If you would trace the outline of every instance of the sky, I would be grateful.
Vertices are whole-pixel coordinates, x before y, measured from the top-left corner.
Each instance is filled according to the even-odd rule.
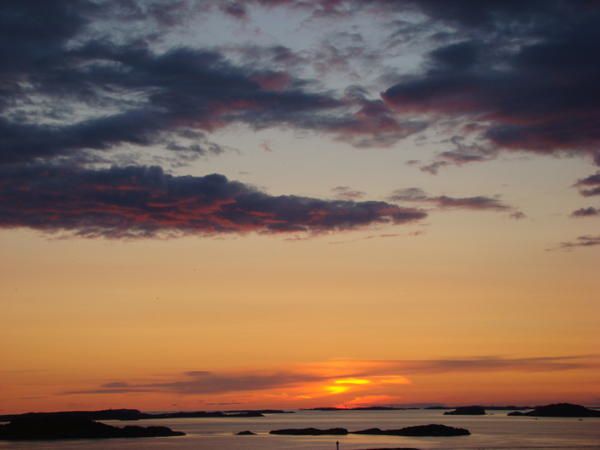
[[[147,410],[202,410],[450,404],[539,404],[562,401],[600,405],[600,276],[600,59],[600,3],[593,0],[470,1],[466,0],[111,0],[6,0],[0,6],[0,398],[0,413],[129,407]]]

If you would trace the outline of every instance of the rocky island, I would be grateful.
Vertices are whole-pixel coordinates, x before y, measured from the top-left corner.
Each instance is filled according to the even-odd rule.
[[[486,415],[486,411],[483,407],[479,406],[465,406],[463,407],[457,407],[452,411],[444,412],[444,415]]]
[[[532,411],[526,412],[522,412],[516,411],[508,413],[508,416],[521,416],[544,417],[575,417],[579,418],[584,417],[600,417],[600,411],[588,408],[580,405],[565,403],[560,403],[558,404],[553,404],[535,407]]]
[[[164,437],[185,435],[185,433],[174,431],[167,427],[159,426],[151,426],[147,427],[133,426],[117,427],[98,422],[80,414],[60,413],[29,413],[13,418],[7,425],[0,425],[0,440],[48,440],[71,439],[95,439],[120,438]]]
[[[313,428],[289,429],[273,430],[269,434],[290,435],[305,435],[309,436],[322,435],[343,435],[352,434],[371,435],[394,436],[413,436],[431,437],[454,436],[462,436],[471,434],[468,430],[461,428],[457,428],[444,425],[433,424],[427,425],[413,426],[397,429],[383,430],[379,428],[371,428],[363,430],[349,432],[346,428],[319,429]]]
[[[468,429],[452,427],[438,424],[431,424],[426,425],[412,426],[399,429],[382,430],[378,428],[373,428],[352,432],[354,434],[382,435],[405,436],[435,437],[458,436],[471,435]]]

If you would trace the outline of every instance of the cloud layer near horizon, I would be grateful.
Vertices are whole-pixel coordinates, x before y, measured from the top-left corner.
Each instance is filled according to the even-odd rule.
[[[117,394],[147,392],[174,392],[187,395],[204,394],[217,394],[300,387],[314,383],[362,386],[372,384],[376,386],[395,384],[410,384],[410,380],[405,376],[414,376],[449,373],[510,372],[528,372],[537,373],[572,370],[592,370],[600,367],[596,355],[577,355],[575,356],[551,356],[515,358],[492,356],[450,359],[414,360],[341,360],[309,365],[292,370],[266,371],[249,371],[216,373],[209,371],[190,371],[175,379],[152,382],[136,382],[112,381],[92,389],[66,392],[71,395],[88,394]]]

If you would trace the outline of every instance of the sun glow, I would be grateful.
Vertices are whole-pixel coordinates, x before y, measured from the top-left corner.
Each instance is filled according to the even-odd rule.
[[[367,379],[353,378],[347,378],[343,379],[336,379],[333,384],[344,385],[364,385],[369,384],[372,382],[371,381]]]
[[[325,390],[332,394],[341,394],[347,392],[350,388],[346,386],[332,385],[327,385],[329,386],[325,386]]]

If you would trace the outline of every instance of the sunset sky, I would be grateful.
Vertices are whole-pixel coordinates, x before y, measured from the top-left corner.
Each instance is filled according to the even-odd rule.
[[[0,412],[130,407],[148,410],[205,410],[339,406],[450,404],[537,404],[561,401],[600,405],[600,29],[600,2],[592,0],[489,1],[403,0],[115,0],[7,0],[0,9]]]

